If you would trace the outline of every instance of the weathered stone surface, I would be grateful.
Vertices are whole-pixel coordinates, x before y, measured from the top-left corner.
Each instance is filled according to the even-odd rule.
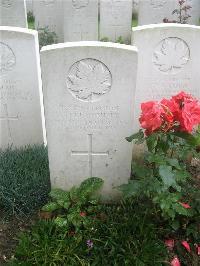
[[[105,199],[110,200],[118,196],[119,192],[113,188],[128,181],[131,169],[132,145],[125,140],[125,137],[131,135],[133,128],[133,113],[134,107],[133,102],[134,96],[137,65],[137,53],[135,48],[130,46],[109,43],[93,42],[80,42],[78,43],[68,43],[49,46],[43,48],[41,52],[42,66],[43,85],[49,156],[52,187],[59,187],[64,189],[68,189],[75,185],[79,185],[84,179],[95,176],[103,178],[105,183],[102,193]]]
[[[33,1],[33,12],[35,16],[35,29],[48,27],[49,31],[51,32],[55,32],[59,43],[64,41],[63,25],[64,23],[63,1],[64,0],[36,0],[38,1]]]
[[[39,53],[37,32],[25,29],[9,27],[0,27],[0,148],[3,149],[11,145],[15,147],[21,147],[30,144],[43,144],[43,134],[41,118],[41,107],[40,102],[42,99],[42,94],[40,70]]]
[[[27,12],[33,12],[33,1],[36,1],[34,0],[26,0],[26,6]]]
[[[26,7],[25,0],[0,0],[0,26],[5,26],[22,27],[26,28],[27,26]]]
[[[175,9],[179,9],[178,1],[176,0],[140,0],[139,3],[138,25],[145,25],[152,24],[163,23],[163,19],[167,18],[168,20],[173,21],[179,21],[179,19],[177,13],[172,14]],[[200,1],[198,0],[187,0],[185,5],[190,5],[192,8],[188,11],[188,15],[190,15],[191,16],[186,23],[190,24],[199,25],[200,11]]]
[[[94,41],[98,40],[98,0],[65,0],[64,3],[64,37],[65,41]]]
[[[121,37],[124,43],[130,43],[131,37],[132,12],[132,0],[100,0],[100,40],[106,38],[110,41],[116,42]]]

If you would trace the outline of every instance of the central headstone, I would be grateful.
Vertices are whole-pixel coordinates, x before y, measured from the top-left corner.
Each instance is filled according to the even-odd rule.
[[[25,0],[0,0],[0,26],[9,26],[26,28],[27,26],[26,7],[26,5]]]
[[[42,61],[43,85],[49,156],[51,178],[52,186],[62,188],[67,190],[73,186],[78,185],[85,179],[89,177],[100,177],[104,179],[105,183],[103,190],[104,199],[112,199],[116,197],[119,192],[113,188],[127,182],[130,176],[131,168],[132,146],[124,139],[132,133],[133,125],[133,102],[134,96],[137,65],[137,53],[135,48],[130,46],[107,43],[95,42],[80,42],[78,43],[73,43],[54,45],[43,48],[41,54]]]
[[[104,39],[106,38],[110,41],[116,42],[117,41],[121,39],[124,43],[129,44],[131,39],[131,33],[132,15],[132,11],[133,5],[132,0],[100,0],[100,39]]]
[[[0,44],[0,149],[3,149],[9,146],[18,147],[22,147],[26,145],[41,144],[44,142],[43,137],[42,120],[41,116],[42,94],[40,69],[39,52],[38,39],[37,32],[25,29],[6,27],[0,27],[0,37],[1,35]]]
[[[64,40],[67,41],[94,41],[98,40],[98,0],[65,0],[64,3]]]

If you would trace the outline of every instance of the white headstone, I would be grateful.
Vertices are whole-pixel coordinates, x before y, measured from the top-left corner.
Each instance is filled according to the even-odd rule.
[[[50,167],[51,181],[53,187],[59,187],[64,189],[68,189],[75,185],[79,185],[83,180],[89,177],[100,177],[104,179],[105,183],[103,190],[104,199],[111,199],[116,197],[119,192],[111,189],[129,180],[131,168],[132,146],[124,138],[130,135],[133,129],[133,102],[134,96],[137,65],[137,52],[135,48],[131,46],[99,42],[78,42],[61,44],[44,47],[41,52],[44,97]]]
[[[98,40],[98,0],[65,0],[64,3],[64,37],[65,41],[94,41]]]
[[[21,27],[26,28],[27,26],[26,7],[25,0],[0,0],[0,26],[6,26]]]
[[[189,18],[188,23],[188,24],[199,25],[200,25],[200,0],[187,0],[187,4],[191,6],[192,7],[190,11],[189,10],[189,14],[191,15],[191,18]]]
[[[35,18],[35,27],[36,29],[49,27],[48,28],[50,32],[55,32],[59,43],[64,41],[63,24],[64,19],[63,4],[63,0],[34,0],[33,3],[33,11]]]
[[[161,24],[159,25],[152,25],[133,28],[133,43],[139,49],[138,62],[138,70],[135,100],[135,120],[136,118],[135,125],[138,124],[138,120],[140,113],[140,103],[152,100],[159,100],[165,97],[166,98],[176,94],[181,91],[185,91],[190,93],[200,99],[200,90],[199,86],[200,82],[199,68],[200,60],[200,27],[196,26],[177,24]]]
[[[133,0],[133,13],[134,15],[138,15],[138,10],[139,0]]]
[[[179,8],[178,0],[140,0],[139,3],[138,25],[146,25],[150,24],[163,23],[163,19],[167,19],[170,21],[179,21],[179,15],[176,13],[172,14],[174,10]],[[183,6],[190,5],[192,8],[187,11],[187,14],[191,16],[187,21],[188,25],[189,24],[199,25],[200,9],[200,1],[198,0],[186,0],[186,1]],[[185,13],[183,10],[182,12],[183,16]]]
[[[100,40],[106,38],[110,41],[116,42],[121,37],[124,43],[130,43],[131,37],[132,14],[132,0],[100,0]]]
[[[26,0],[26,6],[27,12],[33,12],[33,1],[36,1],[34,0]]]
[[[43,134],[41,118],[41,108],[40,101],[42,101],[40,68],[38,40],[37,32],[35,31],[25,29],[10,27],[0,27],[0,148],[3,149],[11,145],[15,147],[21,147],[26,145],[39,144],[43,144]]]

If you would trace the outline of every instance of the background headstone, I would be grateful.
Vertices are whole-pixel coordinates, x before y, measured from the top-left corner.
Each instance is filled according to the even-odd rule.
[[[176,13],[174,14],[171,13],[176,9],[179,8],[178,2],[180,2],[177,0],[140,0],[139,3],[138,25],[145,25],[152,24],[163,23],[163,19],[167,18],[169,21],[178,20],[178,16]],[[189,18],[187,23],[190,24],[199,25],[200,9],[200,1],[198,0],[186,0],[186,5],[190,5],[192,7],[188,12],[188,14],[192,17],[190,18]]]
[[[26,28],[27,26],[26,6],[25,0],[0,0],[0,26],[6,26],[21,27]]]
[[[196,26],[176,24],[161,24],[159,25],[153,25],[138,27],[133,29],[133,44],[137,47],[139,52],[138,59],[138,70],[135,100],[135,125],[138,124],[138,120],[140,113],[140,104],[143,102],[153,100],[159,100],[165,97],[170,97],[181,91],[186,91],[199,98],[200,98],[200,91],[199,87],[200,81],[199,69],[200,57],[200,52],[199,48],[200,44],[200,27]]]
[[[132,133],[133,125],[133,102],[134,96],[137,65],[137,52],[135,48],[130,46],[109,43],[93,42],[80,42],[78,43],[68,43],[49,46],[42,49],[41,54],[42,66],[43,86],[47,132],[50,169],[52,187],[59,187],[67,190],[73,186],[78,185],[85,179],[89,177],[95,176],[103,178],[105,182],[103,190],[104,199],[111,199],[116,197],[120,193],[116,190],[112,190],[112,188],[127,182],[130,176],[132,152],[132,146],[124,138]]]
[[[98,40],[98,0],[65,0],[64,3],[64,37],[65,41],[94,41]]]
[[[187,0],[187,4],[191,6],[192,8],[190,12],[188,13],[192,16],[191,17],[188,22],[190,22],[187,24],[200,25],[200,0]]]
[[[51,32],[55,32],[59,43],[64,41],[63,24],[64,23],[63,0],[36,0],[38,1],[33,0],[33,11],[35,18],[35,29],[48,27],[49,31]]]
[[[133,14],[136,16],[138,16],[139,0],[133,0]]]
[[[34,0],[26,0],[26,6],[27,12],[33,12],[33,1],[36,1]]]
[[[12,145],[15,147],[21,147],[26,145],[39,144],[43,144],[43,134],[41,118],[41,108],[40,101],[42,101],[42,95],[40,69],[38,39],[36,31],[24,29],[8,27],[0,27],[0,148],[3,149],[8,147],[8,145]]]
[[[121,37],[124,43],[130,43],[131,37],[132,15],[132,0],[100,0],[100,40],[106,38],[110,41],[116,42]]]

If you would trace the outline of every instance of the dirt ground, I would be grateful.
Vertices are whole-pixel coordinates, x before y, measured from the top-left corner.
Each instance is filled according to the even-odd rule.
[[[19,233],[24,231],[28,229],[34,222],[36,218],[34,215],[33,218],[15,218],[16,217],[11,218],[0,209],[0,266],[5,265],[6,265],[6,261],[8,261],[13,255],[17,242],[17,236]]]

